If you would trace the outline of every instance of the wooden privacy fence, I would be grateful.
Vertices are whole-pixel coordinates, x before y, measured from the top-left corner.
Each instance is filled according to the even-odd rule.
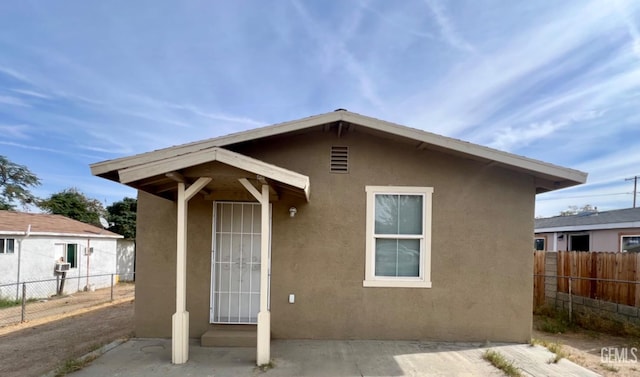
[[[534,251],[534,308],[544,305],[545,301],[545,251]]]
[[[632,306],[640,307],[640,253],[600,252],[570,252],[562,251],[557,253],[557,272],[553,274],[557,276],[557,292],[569,293],[569,278],[571,278],[571,294],[575,295]],[[534,251],[534,305],[538,306],[544,303],[545,287],[545,279],[542,275],[551,275],[545,272],[545,254],[551,252],[539,251]]]

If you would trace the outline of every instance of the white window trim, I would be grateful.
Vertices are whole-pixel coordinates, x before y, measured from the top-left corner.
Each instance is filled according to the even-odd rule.
[[[0,249],[0,254],[7,255],[11,255],[15,254],[16,240],[15,238],[10,238],[12,237],[6,238],[3,237],[2,239],[4,240],[2,247],[2,249]],[[13,240],[13,246],[14,248],[12,252],[8,252],[8,240]]]
[[[431,238],[432,216],[432,201],[433,187],[427,187],[382,186],[366,186],[366,247],[365,270],[365,278],[363,281],[363,287],[393,287],[416,288],[432,288],[431,275]],[[421,255],[420,277],[381,277],[375,276],[375,256],[374,233],[375,219],[374,215],[375,207],[375,194],[416,195],[423,195],[423,236],[421,244]]]
[[[623,250],[623,240],[626,236],[627,238],[632,237],[640,237],[640,234],[622,234],[621,236],[620,234],[619,247],[619,251],[622,252],[628,252],[625,250]]]

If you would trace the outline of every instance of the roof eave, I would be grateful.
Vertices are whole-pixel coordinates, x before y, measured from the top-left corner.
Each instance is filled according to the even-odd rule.
[[[348,112],[344,112],[343,120],[357,124],[365,118],[367,127],[390,133],[423,142],[433,146],[477,157],[509,167],[513,167],[532,172],[538,177],[550,182],[551,185],[539,185],[545,192],[573,186],[585,183],[589,174],[577,170],[558,166],[540,161],[475,144],[400,125],[393,123]]]
[[[132,156],[90,164],[90,168],[93,175],[100,176],[107,178],[114,171],[177,156],[215,147],[221,147],[242,142],[295,131],[306,128],[333,122],[341,119],[342,112],[333,112],[305,118],[250,130],[195,142],[161,149]]]
[[[64,237],[69,237],[92,238],[108,238],[117,239],[124,238],[124,236],[116,234],[103,234],[81,233],[74,233],[54,232],[36,231],[38,232],[30,231],[32,232],[20,231],[0,231],[0,235],[4,235],[27,236],[41,236]]]
[[[509,168],[514,168],[526,171],[541,179],[541,183],[538,187],[538,193],[555,190],[585,183],[587,178],[587,174],[577,170],[566,168],[482,146],[389,122],[346,111],[335,111],[327,113],[220,137],[163,149],[123,158],[101,162],[90,165],[92,174],[98,176],[115,181],[120,182],[117,171],[176,157],[216,147],[222,147],[243,142],[300,130],[342,120],[347,122],[418,141],[433,147],[452,151],[490,161],[494,161]]]
[[[640,228],[640,221],[634,221],[630,222],[626,222],[610,223],[600,224],[578,225],[572,225],[552,227],[547,227],[535,228],[534,231],[536,233],[543,233],[566,232],[584,231],[593,230],[602,230],[619,229],[636,228]]]

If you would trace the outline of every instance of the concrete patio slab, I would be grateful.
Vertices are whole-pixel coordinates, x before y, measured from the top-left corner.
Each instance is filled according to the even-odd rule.
[[[255,348],[202,348],[196,340],[190,343],[190,359],[185,365],[171,365],[171,341],[167,339],[133,339],[108,351],[89,366],[72,375],[76,377],[111,376],[151,377],[166,376],[201,376],[212,377],[245,376],[285,377],[296,376],[494,376],[503,376],[502,372],[482,359],[482,355],[488,348],[498,351],[520,368],[524,376],[600,376],[595,373],[564,359],[555,364],[547,362],[555,356],[543,347],[518,344],[500,344],[484,345],[468,343],[453,343],[406,341],[332,341],[310,340],[272,340],[272,352],[273,368],[263,372],[255,366]]]

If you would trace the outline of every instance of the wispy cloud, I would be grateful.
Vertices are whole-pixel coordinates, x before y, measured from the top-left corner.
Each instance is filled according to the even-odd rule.
[[[422,38],[435,39],[436,35],[430,32],[410,27],[406,22],[404,23],[390,16],[388,12],[384,12],[380,11],[372,6],[373,5],[365,1],[360,3],[363,8],[364,9],[374,14],[381,20],[385,23],[393,27],[393,30],[397,30],[401,32],[406,33],[410,35]]]
[[[302,18],[302,22],[306,31],[316,42],[324,53],[322,57],[325,62],[324,70],[330,73],[331,71],[344,69],[348,73],[351,78],[357,82],[360,92],[361,93],[357,93],[367,99],[371,105],[379,107],[384,107],[384,103],[378,95],[376,86],[374,80],[360,62],[349,50],[345,45],[345,41],[350,37],[349,33],[337,33],[328,31],[313,18],[307,11],[302,2],[298,1],[293,1],[295,9]],[[349,30],[353,31],[354,27],[349,24]],[[354,22],[350,17],[349,22]]]
[[[457,49],[469,52],[473,52],[474,48],[466,41],[461,37],[454,24],[448,16],[442,3],[438,0],[424,0],[438,26],[441,34],[444,40],[453,47]]]
[[[572,72],[569,58],[592,44],[594,35],[611,27],[604,22],[611,13],[610,7],[600,1],[587,4],[564,9],[563,17],[548,20],[541,24],[536,24],[507,36],[502,45],[483,51],[482,55],[471,54],[436,83],[432,89],[418,94],[404,103],[403,107],[423,109],[409,116],[409,122],[415,125],[422,124],[435,125],[434,131],[455,136],[465,133],[468,129],[483,125],[485,132],[491,132],[497,127],[503,127],[490,118],[495,117],[499,111],[510,110],[499,115],[499,119],[505,119],[513,112],[523,111],[522,105],[513,103],[515,98],[527,96],[525,104],[548,102],[558,96],[571,95],[575,90],[575,86],[565,90],[557,88],[554,93],[542,93],[533,89],[541,82],[547,82],[553,87],[553,82]],[[576,83],[583,91],[602,83],[603,77],[584,76],[583,82],[578,79]],[[609,90],[623,91],[625,83],[615,82],[619,87],[608,86]],[[549,119],[529,118],[530,123],[542,123]],[[566,113],[577,109],[565,109],[560,110]],[[587,108],[597,108],[595,104],[589,104]],[[584,58],[591,59],[595,57],[587,54]],[[528,110],[534,113],[535,105]],[[610,54],[608,58],[615,59],[615,55]]]
[[[589,171],[593,178],[590,180],[590,184],[597,184],[614,182],[640,173],[638,165],[638,161],[640,161],[640,149],[636,143],[635,147],[627,148],[620,148],[603,156],[595,156],[578,165],[577,168],[582,170]]]
[[[5,137],[17,139],[27,139],[31,137],[28,134],[31,128],[27,125],[22,124],[20,125],[6,125],[0,124],[0,134]]]
[[[533,123],[524,128],[519,128],[509,127],[499,130],[493,142],[489,146],[497,149],[506,150],[510,150],[515,147],[529,144],[532,141],[549,135],[561,128],[566,126],[569,122],[557,122],[547,121],[540,123]]]
[[[0,104],[15,106],[28,107],[30,107],[30,104],[29,104],[20,98],[17,97],[0,95]]]
[[[631,39],[631,48],[638,58],[640,58],[640,31],[638,30],[638,26],[634,23],[633,16],[633,11],[630,10],[630,5],[628,1],[624,2],[620,0],[614,0],[612,3],[625,24],[627,28],[628,33]]]
[[[25,95],[38,98],[45,99],[50,99],[51,97],[49,96],[35,91],[23,89],[18,89],[14,88],[9,90],[11,90],[11,91]]]
[[[32,83],[32,80],[25,75],[19,72],[12,68],[4,66],[0,66],[0,73],[1,73],[14,79],[21,81],[25,83]]]
[[[254,126],[261,126],[266,123],[259,121],[249,118],[250,117],[237,116],[224,113],[216,113],[203,110],[194,105],[190,104],[171,103],[166,101],[159,100],[149,97],[137,95],[131,95],[130,97],[158,109],[164,108],[169,109],[180,110],[188,112],[198,116],[213,120],[244,124]]]
[[[536,122],[524,127],[507,126],[495,131],[493,141],[488,144],[490,147],[507,151],[526,146],[537,140],[551,135],[561,129],[576,123],[588,121],[601,117],[606,113],[602,110],[598,111],[594,110],[584,112],[576,113],[561,117],[561,120],[552,121]]]
[[[71,151],[65,150],[61,148],[59,149],[39,146],[37,145],[20,143],[14,142],[4,141],[0,141],[0,145],[15,147],[29,150],[47,152],[57,154],[83,158],[87,159],[92,160],[99,158],[98,156],[78,153],[77,151]]]

